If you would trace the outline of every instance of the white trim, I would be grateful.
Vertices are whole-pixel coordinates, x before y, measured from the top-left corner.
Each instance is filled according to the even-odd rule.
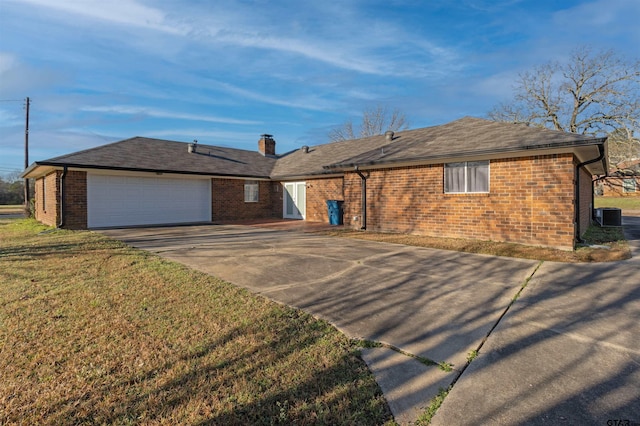
[[[244,203],[259,203],[259,183],[254,181],[247,180],[244,184]]]
[[[304,220],[306,217],[306,182],[302,181],[296,182],[282,182],[283,192],[283,218],[296,219],[300,219]],[[304,200],[299,200],[299,188],[303,188]],[[287,185],[293,185],[293,193],[290,195],[287,189]],[[292,204],[292,209],[291,213],[288,213],[288,200],[291,200]]]

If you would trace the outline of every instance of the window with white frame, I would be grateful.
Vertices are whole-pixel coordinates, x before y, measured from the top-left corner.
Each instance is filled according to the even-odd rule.
[[[259,200],[259,186],[258,182],[252,181],[245,181],[244,188],[244,199],[245,203],[257,203]]]
[[[444,164],[444,193],[485,193],[489,192],[489,160],[485,161],[462,162],[450,163]]]
[[[631,193],[636,191],[636,183],[635,179],[629,178],[623,180],[623,192],[626,193]]]

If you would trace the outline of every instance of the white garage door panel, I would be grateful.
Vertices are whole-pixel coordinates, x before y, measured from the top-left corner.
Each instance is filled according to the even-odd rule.
[[[88,226],[93,227],[127,226],[161,224],[211,221],[211,204],[210,181],[206,179],[176,179],[168,178],[96,175],[89,174],[87,180]]]

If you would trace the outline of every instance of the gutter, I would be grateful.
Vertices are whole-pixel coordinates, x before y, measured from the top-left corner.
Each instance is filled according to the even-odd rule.
[[[63,228],[65,224],[65,217],[66,217],[64,192],[65,182],[66,177],[68,170],[67,166],[64,166],[62,174],[60,178],[60,220],[56,227]]]
[[[35,169],[40,166],[61,167],[64,169],[70,168],[84,170],[99,170],[122,171],[169,174],[196,176],[202,176],[213,177],[217,176],[225,178],[234,178],[232,177],[251,179],[258,179],[271,180],[271,177],[267,175],[258,175],[238,174],[197,171],[185,171],[165,169],[154,169],[126,167],[91,165],[75,163],[64,163],[45,161],[33,163],[21,176],[25,176],[29,174]]]
[[[603,160],[605,156],[605,149],[604,144],[598,145],[599,153],[599,157],[577,164],[576,167],[576,171],[575,200],[575,209],[574,220],[576,224],[574,233],[575,242],[579,243],[583,241],[580,237],[580,174],[580,169],[586,165],[598,162]],[[591,199],[592,197],[590,220],[593,216],[593,179],[591,183],[592,190]],[[603,164],[605,172],[606,174],[606,164]]]
[[[360,176],[361,180],[361,188],[362,200],[361,202],[362,206],[362,210],[361,214],[362,218],[362,223],[361,230],[366,230],[367,219],[366,212],[366,190],[367,186],[366,185],[367,177],[359,170],[358,166],[355,166],[355,172]]]

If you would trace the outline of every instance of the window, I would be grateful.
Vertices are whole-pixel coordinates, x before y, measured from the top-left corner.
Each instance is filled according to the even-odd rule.
[[[448,163],[444,165],[444,193],[484,193],[489,192],[489,161],[477,161],[471,162]]]
[[[245,181],[244,188],[244,199],[245,203],[255,203],[259,201],[259,184],[254,181]]]
[[[624,179],[623,182],[623,191],[624,193],[628,193],[635,192],[636,190],[636,184],[635,179]]]

